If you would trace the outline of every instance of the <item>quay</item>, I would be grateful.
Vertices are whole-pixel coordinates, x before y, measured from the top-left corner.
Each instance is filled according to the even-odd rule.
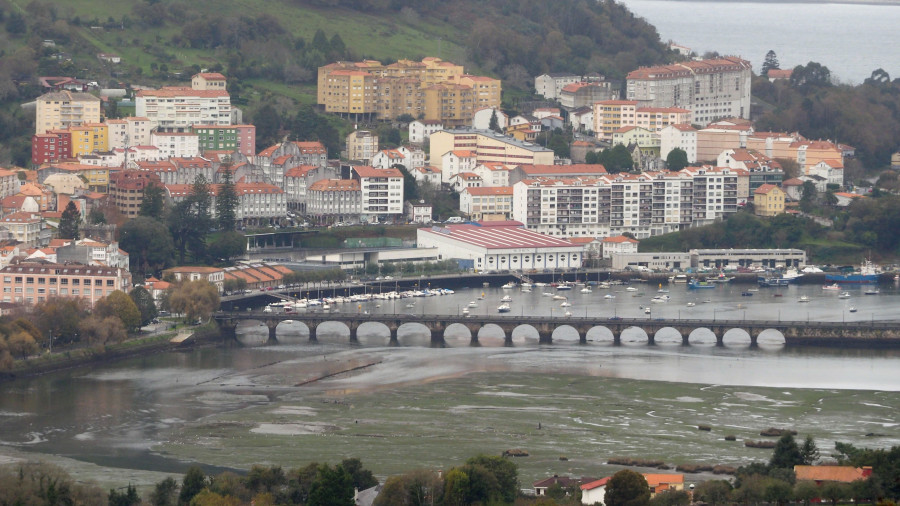
[[[268,327],[270,343],[278,343],[278,326],[295,322],[305,325],[309,332],[309,341],[316,341],[317,329],[321,324],[333,322],[344,325],[349,330],[349,343],[356,343],[359,329],[364,325],[380,328],[390,335],[391,345],[399,345],[398,330],[406,325],[430,331],[432,347],[445,347],[444,332],[452,326],[461,326],[469,331],[472,345],[477,347],[480,331],[487,327],[499,328],[504,333],[506,345],[512,345],[513,331],[521,327],[530,327],[537,332],[540,344],[552,344],[554,332],[559,328],[570,327],[578,333],[580,343],[587,344],[587,333],[595,328],[605,328],[612,334],[614,344],[620,345],[623,331],[634,328],[641,329],[647,336],[648,345],[654,345],[656,336],[662,329],[672,329],[681,335],[683,345],[690,345],[690,334],[699,329],[707,329],[715,335],[717,346],[723,346],[725,334],[734,329],[741,329],[750,336],[751,347],[757,346],[760,333],[771,330],[783,335],[785,346],[812,346],[886,348],[900,347],[900,322],[845,322],[769,321],[707,319],[670,319],[595,317],[491,316],[424,315],[394,314],[387,315],[344,312],[329,312],[278,314],[259,311],[223,312],[212,315],[225,334],[236,337],[236,327],[241,322],[258,322]]]

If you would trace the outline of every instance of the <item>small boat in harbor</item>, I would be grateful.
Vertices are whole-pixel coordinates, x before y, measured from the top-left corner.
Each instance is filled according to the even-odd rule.
[[[560,305],[560,307],[570,307],[572,304],[568,302],[562,302]]]
[[[554,294],[550,292],[544,292],[543,291],[542,296],[549,297],[554,297]]]
[[[644,313],[647,314],[651,314],[651,311],[649,307],[647,308],[645,308]]]
[[[808,296],[804,295],[799,298],[798,302],[802,303],[806,303],[810,302],[810,298]]]
[[[840,299],[846,299],[850,298],[850,293],[845,291],[840,293],[839,296]]]
[[[507,313],[511,311],[511,308],[509,304],[501,304],[497,309],[499,313]]]
[[[821,288],[824,290],[832,290],[837,291],[841,289],[840,285],[836,284],[838,283],[834,283],[830,285],[825,285]]]
[[[468,317],[470,314],[470,312],[468,308],[462,310],[462,315],[466,317]]]
[[[865,295],[880,295],[880,290],[876,287],[872,287],[874,288],[867,288],[864,292]]]
[[[502,286],[501,288],[506,289],[512,289],[516,287],[516,285],[514,282],[510,281],[503,285]]]
[[[696,304],[693,302],[689,302],[685,305],[688,307],[695,307]]]
[[[604,294],[604,299],[615,299],[616,297],[615,295],[611,294],[606,294],[605,296]]]
[[[634,287],[628,287],[627,286],[626,291],[634,292],[638,291],[638,288]]]
[[[468,307],[473,308],[479,307],[478,306],[478,305],[475,301],[471,301],[468,303]]]
[[[512,297],[508,295],[504,295],[501,299],[501,302],[510,302],[512,301]]]
[[[567,300],[567,297],[566,297],[562,295],[553,295],[552,298],[552,300]]]
[[[665,303],[669,301],[670,300],[670,296],[666,295],[659,295],[657,296],[656,296],[651,299],[651,303]]]
[[[585,287],[586,288],[583,288],[579,291],[583,294],[590,294],[594,292],[589,288]]]
[[[855,313],[857,312],[857,308],[855,307],[850,307],[848,312]]]
[[[564,316],[567,317],[571,317],[572,315],[572,314],[569,310],[565,311]]]
[[[753,293],[749,291],[743,291],[741,294],[741,296],[748,297],[753,296]]]
[[[716,284],[707,281],[703,281],[695,279],[693,279],[688,283],[689,289],[712,289],[716,287]]]

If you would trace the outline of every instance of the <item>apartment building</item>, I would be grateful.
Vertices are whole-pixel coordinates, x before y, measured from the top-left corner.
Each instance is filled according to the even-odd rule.
[[[693,201],[692,224],[696,226],[702,226],[722,218],[727,214],[737,211],[737,175],[732,169],[720,167],[704,166],[702,167],[689,167],[681,171],[690,174],[693,178]]]
[[[200,151],[237,151],[248,158],[256,155],[256,126],[247,124],[237,125],[212,125],[194,124],[191,130],[198,136],[198,146]]]
[[[799,166],[802,174],[811,175],[810,169],[821,162],[832,162],[837,161],[843,166],[843,150],[837,145],[830,141],[809,141],[797,133],[759,132],[753,132],[746,138],[746,148],[760,152],[773,159],[783,158],[795,161]]]
[[[777,186],[770,184],[765,184],[754,190],[754,211],[757,216],[765,216],[769,217],[785,212],[785,192]]]
[[[498,187],[470,187],[463,190],[460,194],[460,211],[466,214],[472,221],[503,221],[512,219],[512,210],[513,190],[512,186],[502,186]]]
[[[408,170],[412,170],[424,166],[425,158],[425,154],[423,150],[413,147],[408,147],[402,146],[395,149],[380,150],[373,158],[372,166],[376,168],[389,168],[395,165],[402,165]]]
[[[177,132],[155,131],[151,133],[151,145],[155,146],[159,149],[159,153],[162,158],[170,158],[177,157],[182,158],[195,157],[200,154],[199,143],[199,135],[188,132]]]
[[[445,153],[441,158],[442,174],[443,182],[450,183],[453,178],[459,174],[464,173],[469,173],[473,172],[477,165],[477,154],[468,150],[455,150]]]
[[[72,126],[78,126],[87,123],[101,123],[101,102],[99,98],[87,93],[67,91],[56,91],[39,96],[36,101],[35,134],[42,134],[51,130],[66,129]]]
[[[320,223],[343,222],[357,223],[360,219],[362,206],[362,195],[359,181],[355,179],[344,180],[340,179],[324,179],[311,184],[308,189],[306,201],[306,215]]]
[[[222,91],[226,90],[227,84],[227,79],[223,74],[214,72],[202,72],[192,76],[192,89],[205,91],[210,90],[218,90]]]
[[[21,182],[18,177],[18,173],[16,171],[5,169],[0,169],[0,199],[17,194],[21,187]]]
[[[51,131],[51,132],[40,134],[34,134],[32,137],[32,157],[31,161],[33,166],[38,166],[45,163],[63,160],[71,157],[71,134],[67,131]]]
[[[369,163],[378,151],[378,136],[372,132],[364,130],[354,130],[345,138],[347,157],[349,160],[358,161]]]
[[[215,286],[220,293],[223,293],[223,288],[225,276],[225,271],[221,268],[205,266],[182,266],[162,270],[164,278],[171,276],[176,282],[187,281],[193,281],[204,280]]]
[[[535,93],[549,99],[555,99],[559,98],[561,92],[564,87],[568,85],[578,83],[582,81],[582,77],[578,75],[567,73],[548,73],[535,77]]]
[[[106,122],[108,128],[109,144],[110,149],[123,149],[127,147],[147,145],[151,144],[150,136],[153,126],[148,118],[142,117],[129,117],[121,119],[111,119]]]
[[[109,295],[117,289],[127,293],[131,287],[131,275],[127,270],[119,268],[70,264],[43,264],[21,263],[0,269],[0,291],[5,302],[32,304],[43,302],[51,297],[72,298],[83,298],[92,308],[96,301]]]
[[[670,152],[675,149],[682,149],[686,154],[688,163],[693,163],[697,161],[697,130],[690,125],[686,124],[675,124],[664,127],[659,133],[660,141],[660,155],[661,159],[666,160]]]
[[[510,186],[509,178],[510,172],[516,167],[508,165],[495,163],[484,163],[477,166],[471,171],[480,176],[483,182],[483,186],[488,187]]]
[[[234,187],[238,197],[238,204],[235,210],[236,220],[251,224],[260,224],[282,219],[287,215],[287,203],[285,191],[274,185],[266,183],[251,183],[237,182]],[[169,197],[174,203],[179,203],[192,193],[192,184],[171,184],[164,186]],[[211,206],[211,213],[215,218],[215,200],[221,188],[220,184],[210,184]]]
[[[110,178],[109,195],[110,201],[115,204],[121,213],[129,219],[138,216],[146,187],[152,184],[162,186],[163,182],[156,173],[148,170],[142,170],[126,169],[112,174]]]
[[[31,248],[44,246],[41,235],[42,225],[42,219],[40,214],[22,211],[9,214],[0,219],[0,226],[8,230],[10,234],[10,238],[21,243],[24,248]]]
[[[403,213],[404,200],[403,175],[398,169],[377,169],[370,166],[352,166],[351,171],[352,178],[359,182],[361,193],[361,216],[366,221],[382,221]]]
[[[748,138],[752,132],[752,128],[748,125],[711,125],[706,128],[701,129],[697,131],[697,161],[701,162],[714,163],[722,152],[729,149],[737,149],[742,148],[757,149],[748,145]]]
[[[442,158],[447,152],[464,150],[473,152],[476,157],[476,164],[487,163],[498,163],[510,165],[528,164],[533,165],[537,164],[550,165],[554,164],[554,155],[553,151],[533,143],[520,141],[508,136],[487,130],[480,130],[469,128],[460,128],[436,132],[430,136],[430,153],[432,164],[443,171]]]
[[[415,120],[409,124],[409,142],[415,144],[421,144],[428,140],[431,134],[444,129],[444,124],[439,120],[426,120]]]
[[[302,213],[306,213],[308,198],[308,189],[316,182],[326,179],[334,179],[338,178],[339,174],[335,168],[327,166],[320,166],[303,165],[289,169],[284,174],[284,183],[282,187],[286,193],[287,203],[289,209],[297,210]]]
[[[491,78],[464,74],[464,67],[429,56],[420,62],[401,60],[387,66],[372,60],[358,62],[337,62],[318,68],[317,102],[328,112],[359,115],[377,115],[383,118],[395,118],[405,114],[430,120],[446,121],[452,125],[468,124],[475,109],[482,107],[500,107],[501,81]]]
[[[157,90],[139,90],[136,95],[136,116],[146,117],[155,128],[172,131],[189,131],[192,126],[196,124],[231,125],[232,108],[229,95],[224,89],[213,89],[199,90],[186,87],[164,87]]]
[[[628,74],[626,80],[626,99],[640,102],[642,107],[678,107],[690,110],[692,114],[692,122],[704,126],[719,119],[728,117],[749,118],[751,90],[751,65],[748,61],[735,57],[728,56],[720,58],[683,62],[662,66],[641,68]]]
[[[558,98],[561,106],[569,110],[592,105],[599,101],[614,99],[619,93],[611,89],[611,83],[604,81],[600,82],[580,82],[569,84],[563,87],[559,94]]]
[[[607,140],[611,139],[614,132],[622,127],[635,125],[638,102],[629,100],[607,100],[598,102],[593,105],[594,109],[594,124],[593,129],[598,138]]]

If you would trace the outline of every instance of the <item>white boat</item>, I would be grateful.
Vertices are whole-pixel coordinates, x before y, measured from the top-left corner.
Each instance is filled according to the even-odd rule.
[[[572,314],[569,310],[565,311],[564,316],[567,317],[571,317],[572,315]]]
[[[501,299],[501,302],[510,302],[512,301],[512,297],[508,295],[504,295]]]
[[[548,286],[548,283],[542,282],[535,282],[533,285],[536,287],[543,287]]]
[[[693,302],[689,302],[685,305],[688,307],[695,307],[696,304]]]
[[[515,283],[510,281],[503,285],[502,286],[501,288],[506,289],[512,289],[516,287],[516,285]]]
[[[845,291],[840,293],[839,296],[840,299],[846,299],[850,298],[850,293]]]
[[[867,288],[864,292],[865,295],[878,295],[880,294],[880,290],[876,287],[877,288]]]
[[[468,303],[468,307],[473,308],[479,307],[478,306],[478,305],[475,301],[471,301]]]
[[[645,315],[646,314],[651,314],[651,311],[649,307],[644,310]]]
[[[462,315],[468,317],[470,314],[470,312],[468,308],[462,310]]]
[[[415,304],[413,303],[408,303],[410,304],[406,304],[406,308],[414,308],[415,306]]]
[[[633,292],[638,291],[638,288],[629,286],[629,287],[626,288],[626,292],[627,291]]]
[[[570,307],[571,305],[571,303],[567,302],[562,302],[560,305],[560,307]]]
[[[687,283],[688,279],[687,275],[683,274],[678,274],[669,278],[670,282],[677,283]]]
[[[331,307],[328,303],[322,305],[322,310],[326,311],[331,309]]]
[[[529,289],[533,287],[534,285],[531,283],[525,282],[520,284],[520,287],[524,289],[527,288]]]
[[[572,286],[568,284],[561,284],[556,287],[556,289],[559,291],[565,291],[572,290]]]
[[[542,296],[547,297],[554,297],[554,294],[549,292],[544,292],[543,291]]]
[[[669,301],[671,298],[667,295],[660,295],[652,298],[651,301],[653,303],[665,303]]]
[[[511,308],[509,304],[501,304],[497,309],[499,313],[506,313],[511,311]]]
[[[616,296],[612,294],[607,294],[603,296],[605,297],[603,298],[608,299],[615,299]]]
[[[834,290],[836,291],[841,289],[840,285],[836,283],[834,283],[830,285],[826,285],[822,286],[823,290]]]
[[[849,310],[849,312],[853,313],[857,312],[857,308],[853,307],[850,307]]]
[[[798,302],[802,303],[806,303],[810,302],[810,298],[808,296],[804,295],[799,298]]]
[[[552,298],[552,300],[567,300],[567,298],[566,296],[558,295],[553,295]]]
[[[590,294],[594,292],[589,288],[585,287],[587,288],[583,288],[579,291],[583,294]]]
[[[533,291],[529,288],[522,288],[521,291],[523,293],[530,293]]]

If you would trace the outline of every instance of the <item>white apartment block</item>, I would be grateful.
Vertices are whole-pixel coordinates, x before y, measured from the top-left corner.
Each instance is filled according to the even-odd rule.
[[[237,221],[245,221],[260,222],[280,219],[285,217],[287,212],[286,194],[281,188],[267,183],[240,183],[235,183],[235,190],[238,196],[238,204],[235,212]],[[164,185],[170,198],[176,204],[191,194],[192,184],[176,184],[172,185]],[[209,184],[212,199],[210,210],[213,217],[215,217],[215,201],[222,185],[217,184]]]
[[[372,166],[376,168],[386,169],[398,165],[402,165],[409,171],[424,166],[425,155],[423,150],[416,148],[401,147],[394,149],[387,149],[379,151],[372,159]]]
[[[440,170],[432,166],[424,166],[412,170],[411,173],[417,182],[422,183],[439,186],[442,181],[442,174]]]
[[[582,76],[566,73],[549,73],[540,75],[535,78],[535,93],[549,99],[558,99],[563,88],[568,85],[577,83],[582,81]]]
[[[705,167],[690,171],[610,175],[593,178],[589,177],[558,179],[550,178],[523,180],[513,185],[513,219],[524,223],[528,229],[541,233],[561,237],[606,237],[629,232],[639,239],[676,231],[695,224],[706,224],[737,210],[737,174],[728,169]]]
[[[415,120],[409,124],[409,143],[422,144],[428,140],[431,134],[443,130],[445,125],[439,120]]]
[[[212,125],[230,125],[232,109],[229,94],[224,90],[196,90],[185,87],[165,87],[158,90],[140,90],[136,96],[136,115],[140,117],[146,117],[154,127],[167,130],[180,131],[186,131],[195,124]]]
[[[127,117],[129,118],[107,120],[109,147],[111,150],[116,149],[122,149],[126,147],[135,146],[152,145],[150,138],[152,127],[151,123],[148,118],[136,117]]]
[[[729,117],[749,118],[751,89],[751,63],[736,57],[724,57],[715,59],[683,62],[664,66],[642,68],[627,74],[626,99],[640,102],[642,107],[680,107],[692,111],[692,122],[704,126],[718,119]]]
[[[508,165],[496,163],[483,163],[476,166],[472,171],[481,177],[483,186],[488,187],[504,187],[510,185],[510,172],[516,167]]]
[[[368,166],[352,166],[353,179],[359,181],[361,193],[361,215],[367,221],[386,218],[397,215],[402,214],[404,198],[403,185],[403,174],[397,169],[378,169]]]
[[[472,221],[500,221],[512,219],[512,211],[513,189],[510,185],[501,187],[472,187],[464,189],[460,194],[460,211],[466,214]]]
[[[194,157],[199,155],[199,135],[187,132],[175,132],[155,131],[151,133],[151,145],[156,146],[160,151],[161,158],[186,157]]]
[[[447,153],[453,151],[468,151],[474,153],[476,157],[476,163],[483,163],[488,162],[515,165],[523,164],[536,165],[553,165],[555,159],[553,151],[542,146],[529,142],[521,141],[509,136],[490,131],[480,130],[469,128],[459,128],[451,130],[445,130],[432,134],[430,138],[430,152],[432,164],[443,170],[443,156]],[[447,181],[449,175],[445,175],[443,181]]]
[[[686,152],[688,163],[693,163],[697,161],[697,130],[690,125],[684,124],[668,125],[660,131],[660,158],[665,160],[673,149],[680,149]]]

